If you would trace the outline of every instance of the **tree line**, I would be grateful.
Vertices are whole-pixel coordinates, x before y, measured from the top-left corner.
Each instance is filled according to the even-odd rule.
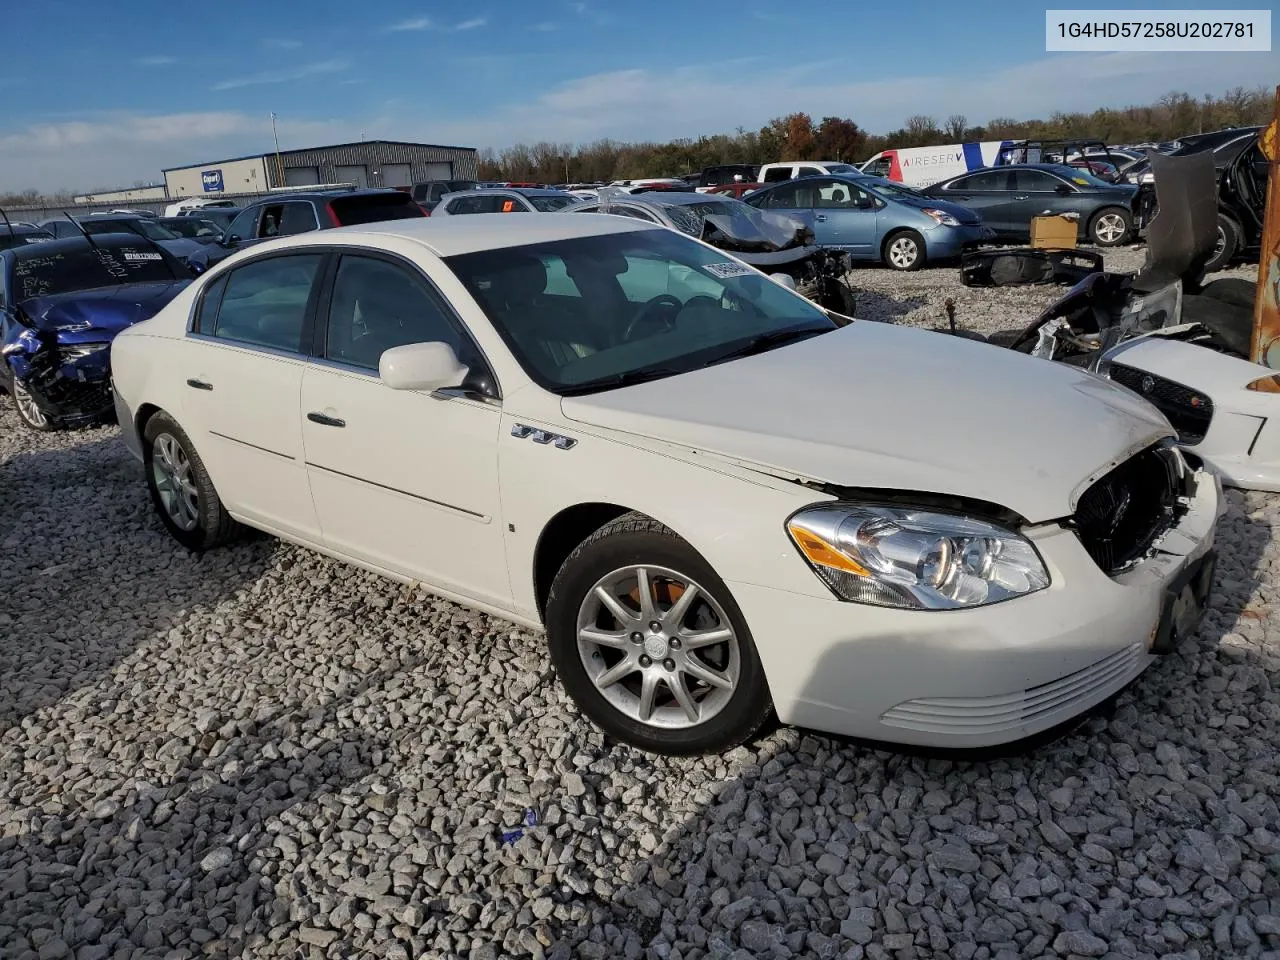
[[[1230,127],[1266,124],[1274,113],[1274,93],[1269,88],[1236,88],[1216,97],[1207,94],[1199,100],[1185,93],[1171,93],[1152,104],[1073,113],[1055,112],[1047,119],[1018,120],[1000,117],[972,126],[965,115],[951,115],[943,121],[922,114],[909,117],[901,128],[882,134],[871,134],[849,118],[830,116],[816,119],[803,111],[774,119],[756,131],[740,127],[732,134],[716,134],[665,142],[624,143],[606,139],[583,145],[546,142],[520,144],[498,151],[483,149],[479,156],[479,179],[549,183],[609,181],[651,176],[678,176],[719,164],[811,159],[859,162],[883,150],[972,141],[1014,139],[1098,138],[1112,145],[1164,142],[1178,137]]]

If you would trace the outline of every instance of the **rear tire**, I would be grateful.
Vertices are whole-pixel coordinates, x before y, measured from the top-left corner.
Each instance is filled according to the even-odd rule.
[[[1214,253],[1205,266],[1205,272],[1215,272],[1226,268],[1234,258],[1240,246],[1241,228],[1232,218],[1219,212],[1217,220],[1217,243]]]
[[[1091,241],[1100,247],[1114,247],[1126,242],[1132,234],[1132,216],[1129,211],[1119,207],[1106,207],[1096,213],[1089,223],[1088,233]]]
[[[684,755],[724,751],[754,736],[772,714],[772,703],[763,669],[745,620],[723,580],[690,545],[660,523],[638,513],[628,513],[598,530],[569,554],[554,581],[548,598],[545,619],[551,659],[564,687],[583,713],[612,737],[653,753]]]
[[[895,270],[906,272],[920,269],[926,263],[926,247],[923,237],[914,230],[899,230],[887,236],[882,251],[882,261]]]
[[[240,525],[226,512],[199,455],[187,434],[168,414],[159,411],[148,420],[143,431],[144,466],[152,502],[161,521],[174,539],[189,550],[200,551],[218,546],[235,539],[241,531]]]

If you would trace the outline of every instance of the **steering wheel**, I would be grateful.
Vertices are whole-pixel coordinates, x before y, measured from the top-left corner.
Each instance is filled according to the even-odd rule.
[[[674,329],[675,323],[675,317],[684,306],[679,299],[669,294],[662,294],[653,298],[643,305],[624,331],[623,342],[630,342],[637,330],[647,324],[661,324],[664,330]],[[666,316],[659,315],[657,310],[664,309],[671,312]]]

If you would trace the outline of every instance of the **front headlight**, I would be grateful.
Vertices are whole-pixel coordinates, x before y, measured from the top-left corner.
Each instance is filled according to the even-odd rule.
[[[927,208],[922,211],[941,225],[952,227],[960,226],[960,222],[952,215],[942,210],[931,208]]]
[[[927,610],[967,608],[994,603],[1042,589],[1049,585],[1049,574],[1031,542],[1007,529],[982,521],[920,509],[888,505],[847,503],[816,506],[797,512],[787,523],[788,534],[817,574],[842,600],[892,607]]]
[[[65,362],[82,359],[108,349],[111,344],[105,343],[89,343],[86,344],[59,345],[58,352],[60,359]]]

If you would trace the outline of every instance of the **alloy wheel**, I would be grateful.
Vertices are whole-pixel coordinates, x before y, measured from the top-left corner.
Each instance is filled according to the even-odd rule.
[[[578,652],[587,675],[605,701],[628,718],[660,729],[688,729],[710,720],[730,702],[738,684],[742,662],[738,636],[722,606],[709,591],[685,575],[665,567],[636,565],[617,569],[599,579],[587,593],[579,609],[577,625]]]
[[[1124,218],[1118,213],[1108,213],[1099,217],[1095,224],[1094,231],[1096,238],[1102,243],[1113,243],[1118,241],[1124,236],[1126,229]]]
[[[196,529],[199,517],[199,495],[192,476],[191,462],[181,444],[171,434],[161,433],[154,439],[151,460],[153,479],[163,507],[169,518],[184,532]]]
[[[13,382],[13,395],[15,403],[23,418],[32,425],[38,428],[46,428],[49,424],[48,418],[38,406],[27,387],[15,378]]]
[[[909,237],[899,237],[890,244],[888,252],[891,263],[898,268],[904,269],[913,265],[918,257],[918,248],[916,242]]]
[[[1211,262],[1216,261],[1221,255],[1226,246],[1227,239],[1225,230],[1220,223],[1217,228],[1215,247],[1211,258]]]

